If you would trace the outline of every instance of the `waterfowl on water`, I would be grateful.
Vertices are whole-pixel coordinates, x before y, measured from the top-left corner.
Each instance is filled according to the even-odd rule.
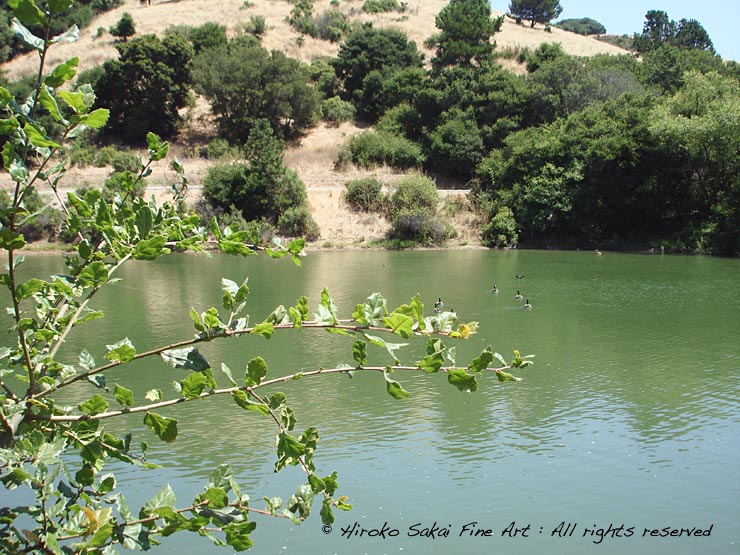
[[[517,294],[515,295],[515,299],[521,299],[523,298],[523,294],[522,296],[519,290],[517,290]]]
[[[492,290],[491,288],[491,293],[496,294],[500,293],[499,292],[499,290],[496,285],[497,284],[494,284]]]
[[[529,303],[529,299],[527,299],[523,307],[526,310],[530,310],[532,309],[532,305]]]
[[[434,313],[440,313],[444,305],[441,299],[441,297],[439,297],[437,302],[435,302],[434,307]]]
[[[517,274],[516,277],[516,279],[524,279],[525,277],[525,275],[521,274]]]

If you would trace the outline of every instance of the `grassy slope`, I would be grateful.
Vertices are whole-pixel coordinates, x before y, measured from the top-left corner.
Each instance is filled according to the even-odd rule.
[[[107,32],[95,39],[98,28],[109,29],[126,10],[132,15],[138,35],[150,33],[161,35],[169,25],[185,24],[195,26],[211,21],[226,25],[230,35],[237,34],[252,16],[263,16],[268,27],[262,42],[267,49],[281,50],[290,56],[309,63],[320,56],[336,56],[338,45],[305,37],[300,45],[299,35],[285,22],[293,3],[282,0],[252,0],[250,8],[244,8],[244,0],[208,0],[154,1],[150,6],[135,0],[125,0],[124,5],[95,19],[88,28],[82,30],[76,43],[56,46],[51,52],[47,62],[49,68],[74,56],[79,57],[81,71],[99,64],[117,55],[112,38]],[[399,177],[389,170],[380,168],[371,172],[355,170],[338,173],[333,171],[332,164],[342,144],[361,129],[351,123],[335,128],[319,125],[298,143],[290,146],[285,157],[286,164],[296,170],[308,187],[312,212],[322,230],[322,240],[337,245],[349,245],[380,237],[387,225],[376,217],[359,216],[349,212],[340,199],[345,181],[373,173],[390,184]],[[376,26],[391,26],[403,30],[425,53],[427,61],[434,53],[423,48],[424,39],[437,32],[434,16],[447,4],[447,0],[409,0],[406,13],[366,15],[361,12],[362,0],[341,0],[340,6],[353,20],[374,21]],[[516,24],[507,17],[501,32],[495,36],[498,48],[535,48],[543,42],[559,42],[567,53],[587,56],[602,53],[623,53],[621,49],[599,41],[555,28],[549,34],[540,26],[534,29]],[[173,146],[172,153],[183,161],[192,183],[197,186],[210,163],[196,154],[214,135],[206,103],[199,102],[190,119],[190,124]],[[10,80],[33,74],[37,69],[38,58],[32,53],[13,60],[2,67]],[[73,168],[65,179],[67,186],[72,189],[86,182],[92,184],[101,182],[107,173],[106,169]],[[473,243],[476,239],[475,219],[467,212],[453,216],[461,236],[459,242]],[[154,185],[165,185],[173,179],[165,164],[161,164],[149,181]],[[315,0],[313,13],[320,14],[330,8],[329,0]],[[514,71],[522,71],[517,65],[505,60],[505,66]],[[456,188],[456,183],[440,183],[440,187]],[[0,176],[0,184],[7,180],[7,176]]]

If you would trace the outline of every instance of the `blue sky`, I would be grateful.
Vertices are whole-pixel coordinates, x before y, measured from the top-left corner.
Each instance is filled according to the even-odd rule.
[[[600,22],[606,27],[609,34],[631,34],[642,31],[645,13],[653,8],[665,11],[671,20],[696,19],[707,30],[717,52],[724,58],[740,61],[740,0],[560,0],[563,11],[559,19],[590,17]],[[492,0],[492,8],[499,11],[508,11],[509,0]]]

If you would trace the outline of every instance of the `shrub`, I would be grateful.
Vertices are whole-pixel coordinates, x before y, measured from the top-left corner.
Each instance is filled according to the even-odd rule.
[[[426,176],[410,174],[401,179],[397,185],[390,199],[390,213],[392,218],[404,212],[408,213],[423,212],[432,215],[436,214],[437,209],[440,199],[435,182]]]
[[[336,165],[341,166],[350,161],[361,168],[369,168],[379,165],[386,165],[399,169],[420,168],[425,161],[420,146],[404,138],[385,132],[366,131],[352,137],[346,149],[341,153]]]
[[[401,10],[397,0],[366,0],[361,8],[364,13],[380,13]]]
[[[384,205],[384,196],[382,192],[382,183],[375,177],[369,177],[350,181],[346,183],[346,190],[343,197],[353,210],[368,212],[381,210]]]
[[[318,31],[318,35],[323,39],[333,42],[339,42],[350,30],[350,25],[346,15],[342,12],[338,10],[328,10],[317,18],[314,22]]]
[[[265,16],[253,15],[245,26],[245,31],[255,36],[261,36],[265,33],[267,29],[266,21]]]
[[[516,243],[518,239],[517,224],[512,211],[509,207],[505,207],[500,208],[490,221],[484,227],[481,234],[483,242],[486,246],[493,247],[504,247]]]
[[[126,42],[128,38],[135,34],[135,25],[132,17],[128,12],[124,12],[116,25],[109,29],[110,34],[121,39]]]
[[[425,210],[404,210],[395,216],[392,221],[392,227],[389,235],[391,239],[403,241],[412,241],[417,242],[423,245],[439,245],[443,243],[454,235],[454,230],[442,221],[435,215],[427,213]]]
[[[320,238],[320,231],[318,226],[306,206],[293,206],[282,213],[278,219],[277,226],[280,233],[286,236],[294,238],[303,236],[307,241],[314,241]]]
[[[329,123],[337,125],[343,122],[352,120],[356,114],[356,109],[352,103],[342,100],[339,96],[334,96],[323,101],[321,105],[321,109],[322,119]]]

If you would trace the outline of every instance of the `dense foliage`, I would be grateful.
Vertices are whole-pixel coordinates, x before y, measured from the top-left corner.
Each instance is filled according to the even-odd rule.
[[[606,34],[607,30],[605,26],[599,22],[591,18],[586,17],[584,18],[578,18],[564,19],[557,22],[555,26],[564,30],[584,35]]]
[[[275,132],[282,138],[292,137],[301,132],[317,121],[320,109],[320,95],[310,81],[310,72],[307,66],[277,51],[267,52],[254,37],[240,36],[226,43],[203,51],[195,58],[193,75],[196,90],[209,100],[222,135],[235,142],[244,142],[257,119],[267,119]]]
[[[318,238],[318,229],[308,213],[305,187],[295,172],[286,168],[282,161],[285,144],[275,137],[268,121],[263,119],[256,121],[242,150],[246,160],[232,163],[220,163],[210,167],[203,183],[203,197],[218,214],[237,212],[246,221],[265,221],[276,227],[284,234],[295,237],[308,236],[311,240]]]
[[[493,34],[500,31],[504,16],[497,18],[491,18],[491,6],[487,0],[451,0],[440,12],[436,18],[436,25],[440,32],[435,38],[437,48],[435,57],[432,61],[434,67],[438,69],[452,65],[480,65],[489,59],[495,46],[491,41]]]
[[[561,14],[563,9],[558,0],[511,0],[509,6],[509,13],[519,21],[526,20],[530,21],[530,25],[533,29],[537,23],[546,24],[555,19]]]
[[[103,67],[103,73],[94,86],[101,104],[110,107],[109,130],[128,142],[135,142],[149,130],[168,138],[175,135],[181,123],[180,109],[185,107],[192,79],[191,74],[193,50],[189,43],[180,35],[169,35],[161,39],[153,35],[145,35],[115,46],[119,53],[119,59],[106,62]]]
[[[713,44],[708,34],[701,24],[695,20],[682,19],[678,22],[671,20],[666,12],[659,10],[651,10],[646,13],[643,31],[640,35],[635,34],[633,44],[634,48],[640,53],[644,53],[666,44],[682,48],[704,50],[714,53]]]
[[[489,347],[469,362],[456,362],[455,350],[444,345],[448,339],[466,339],[476,333],[477,322],[461,323],[452,311],[425,315],[419,296],[392,310],[378,292],[359,302],[351,314],[341,315],[326,288],[311,308],[305,295],[287,307],[280,305],[261,321],[245,313],[249,285],[222,278],[221,306],[183,314],[195,332],[167,344],[144,348],[125,338],[103,347],[88,324],[105,316],[95,308],[98,293],[119,280],[117,271],[131,260],[147,263],[174,252],[203,250],[207,244],[224,253],[247,256],[263,252],[274,258],[289,257],[299,265],[304,240],[260,248],[256,234],[211,222],[206,228],[196,215],[181,212],[179,203],[187,183],[183,168],[176,160],[171,164],[180,179],[174,185],[175,201],[157,205],[132,195],[138,182],[151,171],[151,165],[167,157],[169,145],[151,132],[146,135],[148,161],[140,160],[116,196],[105,200],[98,189],[62,196],[59,189],[67,163],[57,157],[66,143],[87,130],[103,128],[110,114],[106,108],[94,108],[95,93],[88,84],[73,92],[66,87],[76,74],[77,59],[68,60],[50,71],[43,65],[51,42],[33,35],[24,24],[38,21],[39,10],[31,0],[14,11],[27,44],[40,52],[40,80],[30,103],[19,103],[6,87],[0,87],[0,120],[7,138],[2,148],[2,166],[15,186],[0,211],[0,246],[7,263],[0,279],[7,300],[12,339],[0,348],[0,485],[3,489],[0,525],[0,550],[4,553],[40,553],[58,555],[111,555],[119,548],[147,550],[174,533],[190,532],[236,552],[250,549],[257,518],[282,517],[299,525],[318,504],[323,524],[334,523],[334,511],[352,509],[347,497],[338,495],[338,472],[320,472],[314,456],[321,436],[315,427],[296,430],[296,416],[281,388],[299,386],[299,380],[357,372],[374,372],[391,397],[403,400],[411,395],[391,373],[444,374],[455,390],[476,392],[481,373],[493,373],[501,382],[517,380],[509,371],[532,363],[517,352],[509,364]],[[175,493],[166,483],[138,508],[129,505],[127,488],[155,464],[148,459],[146,436],[130,427],[132,417],[141,419],[145,433],[171,444],[179,435],[178,420],[168,414],[173,406],[231,400],[233,409],[251,417],[265,417],[275,424],[275,472],[292,465],[301,471],[301,484],[286,500],[261,492],[251,497],[228,464],[214,463],[202,491],[189,501],[177,503]],[[332,367],[319,360],[304,360],[300,371],[272,379],[267,362],[258,355],[245,358],[241,373],[209,361],[197,348],[209,342],[236,341],[249,344],[291,331],[309,333],[321,330],[350,339],[346,363]],[[27,240],[22,226],[39,218],[32,201],[36,187],[48,187],[64,209],[66,231],[76,237],[73,251],[63,257],[64,271],[48,277],[19,270]],[[126,370],[144,361],[157,362],[179,369],[176,381],[139,395]],[[251,160],[272,141],[269,124],[257,124],[246,150]],[[426,344],[420,355],[402,365],[398,350],[416,337]],[[58,141],[49,135],[36,116],[46,112],[63,130]],[[86,346],[78,353],[61,351],[73,334]],[[369,361],[378,354],[392,357],[393,364],[374,365]],[[48,5],[51,15],[68,7],[69,1],[61,0]],[[265,172],[278,171],[274,154],[262,163]],[[401,337],[405,344],[387,342],[383,336]],[[141,322],[121,321],[116,326],[139,326]],[[118,471],[129,466],[124,479]]]

